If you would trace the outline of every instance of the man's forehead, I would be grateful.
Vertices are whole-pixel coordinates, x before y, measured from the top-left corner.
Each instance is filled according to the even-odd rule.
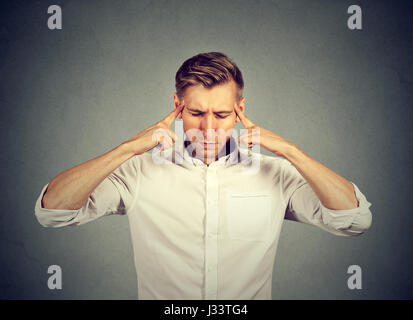
[[[200,111],[209,111],[211,108],[213,112],[219,111],[232,111],[234,107],[235,100],[235,96],[233,88],[231,85],[221,85],[210,88],[206,88],[201,85],[199,86],[194,86],[187,89],[184,99],[185,106],[191,109],[196,109]]]

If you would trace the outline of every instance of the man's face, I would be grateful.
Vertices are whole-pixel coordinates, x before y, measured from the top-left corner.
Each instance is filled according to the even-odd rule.
[[[217,85],[209,89],[201,85],[191,86],[186,89],[182,101],[179,101],[175,92],[174,98],[175,108],[181,104],[185,105],[181,117],[183,121],[184,130],[188,138],[192,142],[191,146],[196,153],[195,156],[201,159],[204,163],[208,164],[216,160],[219,152],[231,136],[234,125],[238,120],[234,108],[237,103],[236,95],[237,91],[236,82],[232,81],[224,84]],[[245,97],[238,104],[242,112],[244,109]]]

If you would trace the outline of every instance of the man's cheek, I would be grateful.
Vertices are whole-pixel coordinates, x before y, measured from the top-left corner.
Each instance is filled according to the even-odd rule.
[[[231,116],[230,116],[226,119],[224,120],[226,120],[226,124],[225,125],[227,129],[230,129],[234,127],[236,120],[236,116],[235,114]]]
[[[185,132],[188,130],[196,128],[198,128],[198,122],[192,117],[183,117],[182,120],[183,120],[183,124]]]

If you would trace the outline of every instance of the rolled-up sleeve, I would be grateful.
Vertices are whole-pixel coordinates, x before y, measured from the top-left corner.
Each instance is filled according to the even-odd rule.
[[[363,233],[370,228],[372,221],[372,215],[370,209],[371,204],[362,193],[359,189],[356,184],[350,181],[353,184],[355,195],[359,203],[357,208],[338,210],[329,209],[324,206],[318,198],[316,194],[308,183],[293,165],[289,161],[285,161],[283,168],[283,194],[286,205],[285,219],[296,221],[316,226],[335,235],[346,236],[355,236]]]
[[[102,181],[90,195],[83,207],[75,210],[47,209],[42,206],[42,200],[49,184],[45,184],[35,204],[35,215],[39,223],[45,227],[57,227],[81,225],[106,215],[115,214],[124,215],[133,204],[137,191],[139,183],[139,160],[137,155],[126,161]]]

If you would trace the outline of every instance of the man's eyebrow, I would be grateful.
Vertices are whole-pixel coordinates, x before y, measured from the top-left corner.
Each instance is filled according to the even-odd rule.
[[[188,107],[186,108],[190,111],[197,112],[205,112],[201,110],[196,108],[197,107],[194,108]]]

